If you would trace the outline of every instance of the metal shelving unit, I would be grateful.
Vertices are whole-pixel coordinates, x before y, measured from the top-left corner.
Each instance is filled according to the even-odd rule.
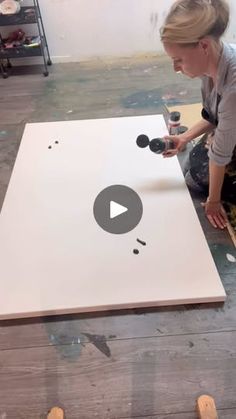
[[[43,74],[46,78],[48,75],[48,65],[52,64],[49,51],[39,4],[38,0],[32,0],[33,4],[31,5],[33,6],[21,7],[19,13],[11,15],[0,15],[0,27],[7,26],[21,25],[30,24],[37,24],[39,39],[40,37],[40,44],[36,46],[25,45],[8,48],[3,47],[2,37],[0,35],[0,67],[2,74],[3,78],[8,78],[8,73],[7,69],[11,67],[10,59],[31,57],[38,56],[42,56],[43,58],[44,69]],[[6,61],[6,64],[3,62]]]

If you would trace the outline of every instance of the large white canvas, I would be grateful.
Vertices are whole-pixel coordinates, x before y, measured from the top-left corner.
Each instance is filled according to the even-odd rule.
[[[0,217],[0,319],[97,310],[220,301],[225,300],[225,293],[200,225],[176,157],[167,159],[153,153],[148,149],[139,149],[136,144],[136,137],[143,132],[151,138],[160,137],[167,133],[163,116],[147,116],[78,121],[27,124],[24,133]],[[93,214],[93,203],[98,193],[104,188],[113,184],[122,184],[133,188],[143,201],[143,218],[135,229],[123,235],[116,235],[105,232],[96,224]],[[143,247],[136,242],[137,237],[144,240],[148,245]],[[133,255],[133,249],[139,247],[139,255]]]

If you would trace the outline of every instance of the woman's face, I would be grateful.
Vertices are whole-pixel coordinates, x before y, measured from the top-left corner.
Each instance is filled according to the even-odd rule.
[[[204,45],[201,41],[195,46],[186,46],[184,47],[177,44],[166,42],[163,43],[164,48],[168,56],[172,59],[173,63],[174,71],[183,73],[185,75],[192,78],[200,77],[206,74],[208,62],[207,49],[207,45]]]

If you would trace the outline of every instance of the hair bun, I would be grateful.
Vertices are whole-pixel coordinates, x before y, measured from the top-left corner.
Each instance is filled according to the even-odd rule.
[[[170,42],[181,44],[192,44],[196,43],[205,36],[210,36],[217,40],[223,35],[227,28],[229,20],[229,7],[226,0],[176,0],[171,7],[161,31],[161,41]]]

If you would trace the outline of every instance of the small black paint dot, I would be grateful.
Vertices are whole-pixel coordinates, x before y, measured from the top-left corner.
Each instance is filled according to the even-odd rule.
[[[53,146],[48,146],[49,149],[53,148],[51,147]]]
[[[55,144],[59,144],[59,141],[55,141]]]
[[[133,253],[137,255],[138,253],[139,255],[139,250],[137,249],[135,249],[134,248]]]
[[[143,245],[144,246],[146,246],[146,242],[143,241],[137,238],[137,242]]]

